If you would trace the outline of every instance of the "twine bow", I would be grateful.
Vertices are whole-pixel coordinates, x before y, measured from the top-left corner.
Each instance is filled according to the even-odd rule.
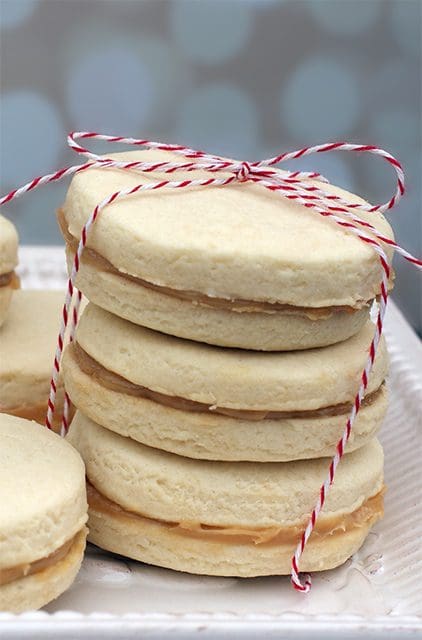
[[[377,253],[381,267],[380,295],[374,335],[360,379],[360,385],[343,433],[330,463],[327,476],[320,488],[318,498],[291,560],[291,582],[295,589],[307,593],[311,587],[311,577],[306,575],[302,583],[299,574],[299,562],[334,479],[337,467],[342,457],[365,392],[382,331],[388,295],[388,282],[390,274],[390,264],[382,244],[388,245],[418,268],[422,270],[422,261],[413,256],[356,214],[360,211],[382,213],[394,207],[404,193],[404,174],[400,164],[390,153],[371,145],[361,145],[337,142],[308,147],[256,162],[234,161],[179,145],[166,144],[139,139],[111,136],[88,132],[73,132],[67,138],[69,148],[88,159],[84,164],[67,167],[50,174],[38,177],[21,187],[0,198],[1,206],[36,188],[86,170],[96,168],[117,168],[140,174],[152,172],[163,175],[163,179],[139,183],[134,187],[117,191],[101,201],[93,210],[83,228],[68,283],[54,363],[46,420],[46,427],[51,428],[55,407],[55,399],[66,330],[69,325],[69,341],[73,340],[77,323],[81,293],[76,289],[74,284],[90,229],[103,209],[114,201],[145,190],[174,189],[194,187],[221,187],[233,183],[253,182],[286,198],[329,218],[368,245]],[[373,154],[381,157],[395,169],[397,178],[395,194],[385,204],[377,205],[352,203],[325,190],[323,184],[329,182],[316,172],[279,172],[273,167],[283,162],[312,154],[332,151],[348,151]],[[77,140],[92,139],[172,152],[182,157],[182,162],[166,161],[157,162],[123,161],[101,157],[80,145]],[[168,177],[180,171],[188,172],[203,169],[210,177],[178,180],[172,180]],[[70,400],[66,392],[62,426],[62,436],[67,432]],[[318,186],[310,181],[316,179],[320,182]],[[70,313],[75,292],[74,305]]]

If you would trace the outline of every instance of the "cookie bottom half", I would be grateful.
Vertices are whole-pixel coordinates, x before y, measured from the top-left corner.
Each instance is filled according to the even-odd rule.
[[[173,524],[125,512],[92,489],[88,491],[89,511],[89,541],[104,549],[145,563],[188,573],[215,576],[250,577],[291,574],[291,558],[300,534],[295,530],[291,541],[280,537],[260,544],[240,534],[222,535],[208,529],[185,529]],[[383,499],[382,492],[369,500],[365,506],[356,512],[356,522],[350,524],[350,515],[346,525],[341,524],[330,532],[312,536],[302,557],[300,570],[310,572],[332,569],[342,564],[360,548],[371,528],[383,516]]]
[[[80,568],[83,558],[86,542],[87,529],[84,527],[75,537],[73,543],[64,558],[42,570],[12,581],[0,586],[0,611],[6,611],[14,613],[38,609],[44,606],[65,592],[72,584]]]
[[[95,304],[116,315],[139,325],[170,335],[218,346],[267,351],[280,351],[299,350],[321,347],[343,341],[356,334],[369,318],[369,304],[355,310],[334,310],[325,316],[315,319],[293,309],[271,313],[250,311],[242,312],[200,304],[178,298],[141,285],[113,272],[106,271],[83,260],[75,284]],[[72,264],[73,253],[67,249],[68,265]]]

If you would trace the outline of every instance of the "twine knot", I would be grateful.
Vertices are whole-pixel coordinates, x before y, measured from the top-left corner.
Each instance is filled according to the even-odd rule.
[[[245,161],[241,163],[236,173],[236,177],[238,181],[243,182],[247,181],[249,178],[251,174],[252,169],[249,163]]]

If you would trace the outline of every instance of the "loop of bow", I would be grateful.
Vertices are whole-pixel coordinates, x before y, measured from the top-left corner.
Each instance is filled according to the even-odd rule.
[[[235,182],[239,183],[252,182],[312,210],[317,214],[327,217],[371,247],[378,256],[381,267],[380,296],[374,335],[351,412],[330,464],[327,476],[319,491],[318,498],[291,562],[291,582],[296,590],[307,593],[312,586],[309,575],[302,584],[299,574],[299,561],[324,504],[362,402],[382,331],[384,317],[388,296],[388,281],[390,274],[390,265],[383,245],[388,245],[418,268],[422,269],[422,262],[380,232],[370,223],[356,215],[361,211],[372,213],[382,213],[394,207],[404,193],[404,175],[400,163],[388,152],[370,145],[360,145],[341,142],[329,143],[305,148],[275,156],[266,160],[251,162],[231,160],[179,145],[166,144],[139,139],[111,136],[88,132],[78,132],[68,135],[68,143],[72,150],[88,159],[86,163],[61,169],[51,174],[38,177],[0,199],[1,206],[36,188],[92,168],[110,169],[117,168],[139,174],[154,173],[147,182],[140,182],[134,187],[115,192],[96,205],[84,225],[68,283],[54,363],[46,421],[46,425],[51,428],[54,413],[57,384],[66,331],[69,325],[69,340],[72,341],[77,323],[81,294],[74,285],[90,229],[103,209],[114,201],[145,190],[172,189],[195,187],[222,187]],[[282,172],[275,169],[275,165],[315,153],[341,151],[379,155],[395,169],[397,178],[395,193],[386,203],[379,205],[362,204],[348,201],[324,188],[325,179],[317,172]],[[118,160],[97,155],[84,148],[77,140],[92,139],[171,152],[182,157],[181,163],[167,160],[152,162]],[[70,398],[66,393],[61,434],[67,433]],[[178,172],[188,173],[199,170],[203,171],[205,176],[174,180]],[[75,297],[72,313],[70,311]]]

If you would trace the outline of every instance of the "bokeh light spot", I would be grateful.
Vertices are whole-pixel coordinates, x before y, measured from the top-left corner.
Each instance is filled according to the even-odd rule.
[[[153,99],[153,80],[147,67],[132,48],[123,48],[120,43],[119,46],[110,45],[106,48],[89,52],[85,57],[80,59],[74,67],[69,70],[69,76],[66,89],[68,106],[72,121],[72,128],[95,130],[107,133],[110,132],[119,134],[123,123],[124,129],[123,134],[136,135],[149,113]]]
[[[395,40],[403,50],[407,53],[418,57],[420,64],[420,58],[422,50],[421,30],[422,24],[422,8],[420,2],[412,2],[408,0],[397,0],[391,4],[391,21],[393,36]]]
[[[226,84],[210,84],[198,89],[191,93],[183,105],[177,129],[178,138],[179,142],[214,153],[236,157],[249,157],[256,152],[258,128],[258,118],[255,105],[249,96],[237,87]]]
[[[282,121],[295,138],[309,143],[343,136],[352,130],[358,121],[361,107],[359,95],[358,81],[355,73],[347,67],[327,57],[315,57],[304,62],[294,70],[282,88],[281,95],[281,113]]]
[[[14,28],[18,26],[31,16],[39,3],[39,0],[1,0],[0,5],[0,25],[1,29],[5,29]]]
[[[338,0],[316,0],[308,2],[306,6],[317,24],[326,30],[337,35],[358,35],[374,26],[380,14],[380,4],[379,0],[350,0],[346,1]]]
[[[252,14],[248,3],[244,3],[237,0],[227,0],[223,1],[213,0],[179,0],[170,4],[170,18],[171,30],[177,44],[184,53],[195,62],[214,64],[228,59],[239,52],[246,43],[252,27]]]
[[[1,131],[2,144],[0,149],[1,175],[3,187],[10,187],[22,184],[22,180],[27,180],[56,168],[61,152],[65,145],[65,131],[58,111],[54,104],[45,97],[37,93],[27,90],[21,90],[6,93],[0,97]]]

